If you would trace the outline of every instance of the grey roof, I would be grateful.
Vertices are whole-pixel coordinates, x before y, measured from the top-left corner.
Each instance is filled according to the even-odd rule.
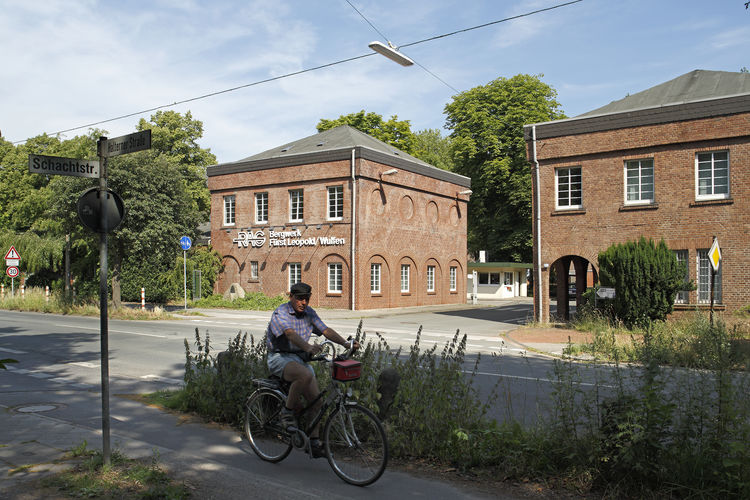
[[[300,165],[347,159],[351,158],[351,151],[355,149],[355,156],[441,180],[468,187],[470,186],[470,178],[435,167],[348,125],[343,125],[279,146],[235,162],[221,164],[208,167],[207,172],[208,177],[241,172]]]
[[[750,73],[699,70],[695,70],[655,86],[580,115],[579,117],[589,116],[613,113],[673,104],[679,104],[735,95],[750,93]]]
[[[524,136],[527,141],[532,140],[532,130],[536,129],[537,139],[596,132],[601,131],[698,119],[750,112],[750,77],[748,73],[695,70],[674,79],[578,116],[571,118],[542,123],[524,125]]]

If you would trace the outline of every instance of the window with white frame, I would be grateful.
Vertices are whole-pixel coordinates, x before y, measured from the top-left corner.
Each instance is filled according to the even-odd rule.
[[[290,222],[302,222],[304,213],[303,190],[289,190],[290,202]]]
[[[343,195],[343,186],[328,186],[328,201],[327,220],[339,220],[343,219],[344,202]]]
[[[401,267],[401,293],[408,293],[410,289],[410,265],[404,263]]]
[[[457,289],[457,269],[454,265],[449,268],[449,290],[452,291],[456,291]]]
[[[250,278],[253,279],[258,279],[259,275],[259,265],[258,261],[251,261],[250,264]]]
[[[268,222],[268,192],[262,193],[255,193],[255,222],[259,224],[263,224]]]
[[[718,199],[729,198],[729,156],[727,151],[721,152],[696,153],[696,200]]]
[[[343,265],[340,263],[328,263],[328,293],[342,293],[343,287]]]
[[[555,170],[556,178],[556,207],[559,209],[571,209],[582,208],[582,174],[581,167],[570,167],[566,168],[559,168]]]
[[[511,272],[504,272],[504,285],[513,285],[513,273]]]
[[[709,249],[699,249],[697,251],[698,303],[710,303],[710,284],[712,269],[708,256]],[[720,266],[714,277],[714,303],[722,303],[722,266]]]
[[[426,274],[427,282],[427,292],[434,292],[435,290],[435,266],[427,266],[427,276]]]
[[[381,263],[372,263],[370,269],[371,269],[370,278],[370,289],[371,293],[376,294],[381,292]]]
[[[223,224],[226,226],[231,226],[235,225],[236,216],[235,207],[235,195],[229,195],[223,197],[224,204],[223,215]]]
[[[674,252],[676,259],[678,263],[684,266],[684,279],[686,283],[689,281],[688,258],[688,250],[675,250]],[[678,291],[675,298],[675,304],[687,304],[689,300],[689,291],[686,291]]]
[[[654,166],[653,159],[644,159],[642,160],[629,160],[625,162],[625,204],[645,204],[654,202]]]
[[[301,282],[301,263],[291,263],[288,265],[289,273],[289,290],[295,284]]]

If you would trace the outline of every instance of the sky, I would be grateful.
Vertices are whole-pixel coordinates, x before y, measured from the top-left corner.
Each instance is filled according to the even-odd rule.
[[[204,133],[199,145],[212,151],[220,163],[233,162],[315,133],[317,121],[364,110],[410,122],[412,130],[438,129],[446,136],[444,108],[457,93],[517,74],[537,75],[556,90],[562,111],[570,118],[697,69],[735,72],[750,66],[750,12],[740,0],[588,0],[429,41],[423,40],[566,3],[570,0],[272,0],[0,0],[0,134],[13,143],[42,134],[83,127],[60,134],[63,139],[88,133],[87,125],[127,115],[134,115],[96,125],[112,137],[133,133],[140,118],[149,118],[157,107],[191,114],[203,123]],[[367,48],[372,40],[389,41],[419,64],[405,68]],[[277,77],[361,56],[365,57],[284,78]],[[210,97],[170,106],[174,103],[217,93]]]

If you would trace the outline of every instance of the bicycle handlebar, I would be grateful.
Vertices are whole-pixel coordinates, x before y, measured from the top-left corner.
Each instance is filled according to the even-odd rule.
[[[319,344],[321,347],[328,344],[334,347],[331,361],[334,359],[348,359],[352,354],[354,350],[354,339],[350,336],[347,340],[349,347],[344,354],[338,355],[335,354],[335,348],[336,344],[332,341],[327,339]],[[325,355],[316,355],[318,356],[311,357],[309,361],[329,361]]]

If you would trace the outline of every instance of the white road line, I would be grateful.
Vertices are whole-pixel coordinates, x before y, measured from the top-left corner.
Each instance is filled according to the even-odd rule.
[[[121,333],[139,336],[145,336],[159,338],[171,338],[168,336],[136,332],[120,330],[108,329],[108,332],[113,333]],[[62,325],[60,324],[55,326],[60,326],[67,327],[73,329],[78,329],[89,330],[100,331],[100,328],[89,327]]]
[[[102,365],[99,364],[87,362],[70,362],[69,365],[73,365],[82,367],[87,368],[98,368]]]
[[[178,385],[183,383],[183,380],[179,379],[168,378],[162,377],[155,375],[150,374],[148,375],[144,375],[139,378],[146,380],[151,380],[161,382]]]
[[[549,383],[558,383],[561,381],[543,378],[522,376],[507,375],[487,372],[476,372],[477,375],[489,376],[499,378],[503,378]],[[571,382],[575,385],[580,386],[610,388],[615,388],[616,386],[612,385],[597,383],[575,382]],[[467,370],[461,371],[466,374],[470,374],[474,372]]]

